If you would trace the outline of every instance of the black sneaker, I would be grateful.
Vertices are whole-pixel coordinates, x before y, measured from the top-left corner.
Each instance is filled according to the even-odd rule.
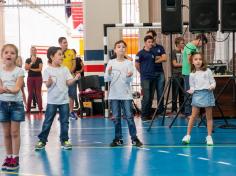
[[[109,145],[112,147],[121,146],[123,144],[123,140],[121,139],[114,139],[112,143]]]
[[[132,141],[132,145],[139,147],[140,147],[144,144],[137,138]]]
[[[12,158],[10,157],[11,158],[6,157],[2,166],[2,170],[6,170],[10,163]]]
[[[19,167],[19,157],[14,157],[16,158],[12,158],[6,169],[12,171],[13,170],[17,170]]]

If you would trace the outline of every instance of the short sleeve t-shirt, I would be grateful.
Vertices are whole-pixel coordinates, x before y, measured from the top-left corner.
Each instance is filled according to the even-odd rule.
[[[41,72],[37,72],[30,70],[28,72],[28,77],[41,77],[42,75],[42,73]],[[39,65],[43,63],[41,58],[37,57],[36,62],[35,63],[31,65],[31,68],[35,69],[39,68]],[[26,59],[25,63],[30,64],[31,62],[31,58],[27,58],[29,59]]]
[[[62,64],[62,65],[66,67],[70,70],[71,70],[73,65],[73,61],[75,58],[75,54],[73,50],[69,49],[68,49],[62,54],[64,54],[64,58]]]
[[[44,82],[48,80],[48,79],[50,75],[54,83],[48,88],[47,103],[50,104],[65,104],[69,103],[68,87],[66,83],[66,81],[73,78],[70,72],[67,68],[63,66],[59,67],[53,67],[49,66],[44,70],[43,79]]]
[[[161,45],[157,44],[151,49],[152,51],[155,55],[156,56],[163,56],[161,55],[166,54],[164,47]],[[155,68],[155,72],[163,72],[163,68],[162,63],[155,63],[154,68]]]
[[[3,70],[3,68],[0,69],[0,78],[4,87],[11,88],[15,87],[17,79],[20,77],[24,77],[24,70],[22,68],[16,67],[15,68],[13,71],[7,71]],[[19,101],[23,101],[22,94],[22,92],[20,91],[16,94],[12,94],[6,93],[0,94],[0,100],[3,101],[15,101],[13,102]]]
[[[189,75],[191,71],[190,69],[190,65],[188,59],[188,55],[189,55],[194,51],[198,52],[198,48],[193,44],[190,42],[184,47],[183,55],[182,68],[182,74],[185,75]]]
[[[143,49],[141,50],[137,53],[135,62],[138,62],[140,65],[140,72],[141,80],[146,80],[155,79],[155,54],[152,50],[148,51]]]
[[[176,63],[181,64],[182,64],[182,52],[181,51],[177,51],[175,48],[172,52],[172,60],[170,61],[174,62],[172,61],[176,60]],[[182,73],[182,67],[174,67],[172,63],[171,65],[172,65],[172,69],[173,73],[180,74],[178,73]]]

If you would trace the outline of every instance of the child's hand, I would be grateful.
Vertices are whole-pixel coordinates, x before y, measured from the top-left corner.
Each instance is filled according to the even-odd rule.
[[[216,88],[212,85],[210,85],[208,89],[209,90],[211,91],[215,89]]]
[[[108,69],[108,74],[110,75],[112,72],[112,67],[111,65]]]
[[[81,76],[81,75],[82,74],[78,73],[76,74],[74,79],[78,80]]]
[[[190,89],[186,91],[190,94],[193,94],[194,91]]]
[[[49,87],[53,84],[53,80],[51,76],[49,76],[47,83],[47,84]]]
[[[0,87],[0,94],[7,93],[7,88],[3,87]]]
[[[127,77],[130,77],[134,74],[132,72],[128,72],[127,75]]]

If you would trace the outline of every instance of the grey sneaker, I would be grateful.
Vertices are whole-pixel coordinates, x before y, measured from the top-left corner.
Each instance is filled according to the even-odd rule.
[[[66,150],[68,150],[72,149],[72,144],[68,141],[64,141],[63,143],[62,141],[61,147]]]
[[[46,143],[42,141],[39,140],[36,144],[35,146],[35,150],[40,150],[45,148]]]

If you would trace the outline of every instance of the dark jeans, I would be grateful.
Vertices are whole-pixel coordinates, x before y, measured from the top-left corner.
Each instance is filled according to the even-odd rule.
[[[69,104],[59,104],[61,105],[55,104],[47,104],[47,106],[45,114],[45,118],[43,124],[42,130],[38,137],[40,140],[46,143],[54,118],[57,112],[57,109],[59,109],[60,131],[60,140],[61,142],[66,141],[70,138],[68,137],[69,123]]]
[[[182,90],[180,89],[179,84],[184,90],[184,77],[183,79],[182,75],[177,74],[173,74],[172,89],[172,112],[175,111],[177,112],[177,100],[179,95],[179,106],[180,108],[184,101],[184,94]],[[184,113],[184,108],[180,111],[183,113]]]
[[[147,117],[151,115],[152,102],[155,89],[156,84],[155,79],[151,80],[141,80],[141,85],[143,96],[141,102],[141,110],[142,112],[141,111],[142,118],[145,117]]]
[[[156,85],[157,99],[157,105],[163,93],[165,84],[165,79],[164,72],[155,72],[156,81]],[[162,101],[161,101],[157,112],[160,114],[161,113],[164,111],[164,99],[163,97]]]
[[[111,100],[111,104],[112,112],[114,118],[115,132],[115,139],[122,139],[122,135],[121,118],[121,110],[124,116],[127,121],[130,135],[132,140],[136,139],[137,137],[136,135],[137,133],[132,110],[132,100]]]
[[[192,100],[191,97],[189,97],[185,104],[184,110],[185,114],[185,116],[190,116],[192,112],[192,108],[191,104]],[[184,87],[185,91],[188,91],[190,89],[189,80],[189,75],[184,75]],[[185,94],[184,98],[186,101],[187,95],[187,94]]]

